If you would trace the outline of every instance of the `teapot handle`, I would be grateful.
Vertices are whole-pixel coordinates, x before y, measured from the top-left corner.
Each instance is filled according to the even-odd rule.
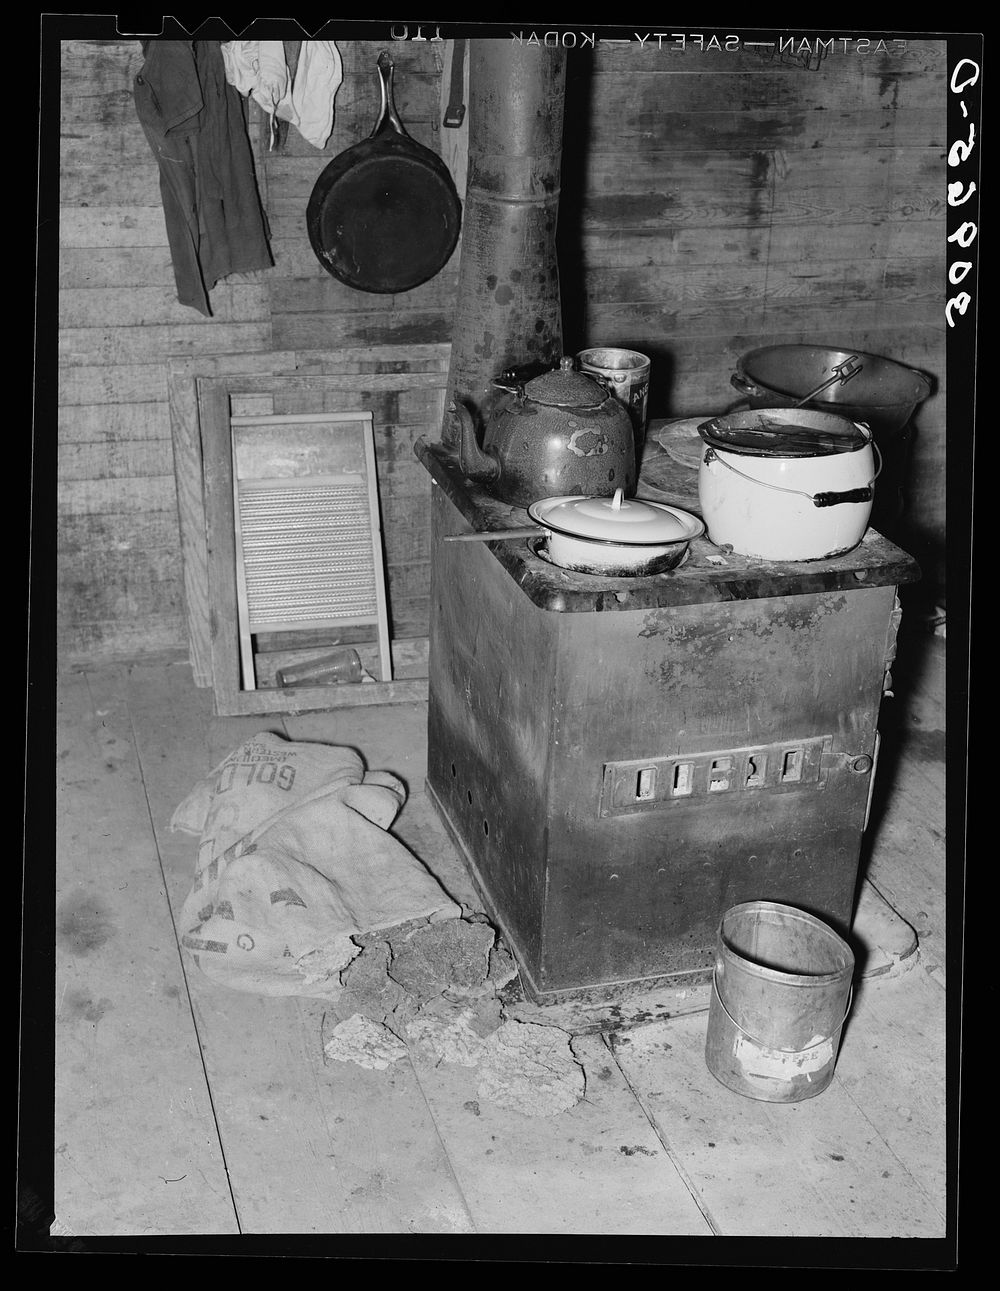
[[[502,374],[501,376],[493,378],[490,383],[494,388],[524,398],[524,386],[523,382],[518,382],[514,375],[513,369]]]
[[[503,370],[500,375],[492,379],[491,384],[498,388],[513,394],[523,397],[525,384],[535,377],[555,369],[551,363],[535,361],[528,363],[511,366]]]

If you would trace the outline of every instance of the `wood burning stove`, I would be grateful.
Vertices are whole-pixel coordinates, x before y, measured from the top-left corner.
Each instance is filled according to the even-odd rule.
[[[914,561],[872,529],[855,551],[834,559],[794,564],[746,560],[696,538],[683,565],[666,573],[632,580],[561,571],[541,558],[527,539],[446,544],[448,534],[524,525],[526,515],[492,498],[463,476],[453,447],[421,441],[416,451],[434,480],[427,789],[465,860],[483,899],[516,955],[531,999],[606,998],[637,986],[705,980],[711,969],[718,919],[728,907],[748,900],[768,900],[800,906],[846,931],[850,923],[878,745],[877,716],[899,616],[896,587],[920,577]]]

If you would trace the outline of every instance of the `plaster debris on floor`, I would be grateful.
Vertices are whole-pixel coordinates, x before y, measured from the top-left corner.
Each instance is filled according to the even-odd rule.
[[[516,964],[485,917],[475,913],[461,918],[419,923],[362,939],[363,951],[340,975],[344,989],[337,1001],[339,1015],[347,1017],[332,1028],[324,1046],[325,1058],[380,1070],[408,1055],[417,1060],[479,1068],[478,1097],[529,1116],[550,1116],[572,1108],[585,1093],[585,1071],[573,1053],[570,1034],[558,1027],[522,1021],[507,1015],[502,990],[517,977]]]
[[[182,942],[206,977],[234,989],[260,994],[313,996],[335,1005],[338,1021],[324,1037],[324,1058],[382,1071],[409,1054],[420,1060],[480,1068],[480,1096],[530,1115],[551,1115],[574,1105],[583,1094],[584,1076],[565,1030],[508,1017],[501,993],[517,976],[517,965],[484,915],[455,904],[433,876],[388,830],[405,800],[405,787],[389,772],[368,772],[354,749],[289,741],[262,731],[235,749],[191,792],[174,813],[172,828],[200,835],[195,879],[181,914]]]
[[[385,1069],[407,1053],[406,1046],[386,1027],[360,1014],[355,1014],[337,1027],[333,1038],[325,1045],[326,1055],[339,1061],[351,1061],[362,1067],[374,1069]]]

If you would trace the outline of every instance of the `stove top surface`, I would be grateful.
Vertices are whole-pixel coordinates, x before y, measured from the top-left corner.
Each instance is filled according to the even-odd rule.
[[[485,547],[536,605],[555,612],[585,612],[642,609],[671,605],[753,599],[906,584],[921,577],[917,561],[870,527],[858,547],[843,555],[819,561],[783,562],[753,559],[716,546],[705,535],[692,541],[686,561],[671,571],[635,578],[609,577],[566,570],[552,564],[540,551],[538,542],[524,536],[472,545]],[[474,531],[522,529],[531,522],[526,511],[497,500],[462,473],[456,449],[420,438],[414,448],[419,459]],[[662,447],[664,422],[650,422],[636,495],[699,514],[697,472]]]

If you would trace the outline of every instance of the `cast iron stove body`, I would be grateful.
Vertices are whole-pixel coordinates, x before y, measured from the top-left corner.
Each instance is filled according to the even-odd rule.
[[[420,441],[416,452],[432,477],[432,557],[427,788],[487,907],[516,954],[525,988],[535,1002],[609,997],[641,986],[704,981],[711,969],[718,918],[732,904],[764,899],[801,906],[845,931],[850,925],[878,745],[877,718],[899,619],[896,587],[920,577],[915,561],[871,529],[856,551],[832,560],[794,564],[750,561],[697,539],[682,567],[635,580],[561,571],[539,557],[531,540],[447,543],[446,534],[525,525],[526,513],[496,501],[463,476],[453,448]]]

